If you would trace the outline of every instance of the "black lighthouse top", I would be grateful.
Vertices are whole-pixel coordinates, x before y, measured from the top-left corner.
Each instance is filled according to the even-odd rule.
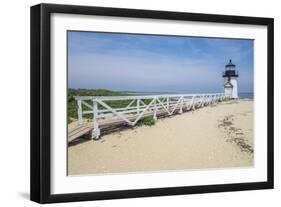
[[[230,59],[228,64],[225,66],[225,70],[223,74],[223,77],[238,77],[238,73],[235,69],[236,65],[235,67],[235,64],[233,64],[231,59]]]

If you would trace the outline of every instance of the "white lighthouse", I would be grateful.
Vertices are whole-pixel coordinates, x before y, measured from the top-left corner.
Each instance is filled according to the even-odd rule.
[[[225,70],[223,74],[224,82],[224,89],[225,95],[226,97],[235,99],[238,98],[238,85],[237,83],[238,73],[235,69],[236,65],[232,63],[231,59],[230,59],[228,64],[225,66]]]

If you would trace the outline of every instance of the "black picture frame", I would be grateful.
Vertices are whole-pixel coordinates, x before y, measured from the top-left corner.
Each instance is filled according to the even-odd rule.
[[[143,197],[152,196],[161,196],[187,194],[235,191],[265,189],[272,189],[274,185],[274,149],[273,145],[274,127],[274,74],[273,65],[274,61],[273,56],[274,48],[274,20],[270,18],[220,15],[192,13],[188,13],[161,11],[96,7],[48,4],[40,4],[31,7],[31,35],[30,39],[31,43],[31,148],[30,155],[31,159],[30,190],[30,200],[40,203],[46,203],[63,202],[96,200]],[[267,134],[267,182],[255,182],[232,184],[210,185],[145,189],[129,190],[98,192],[91,192],[67,194],[51,194],[51,172],[50,174],[51,166],[50,154],[51,146],[50,140],[51,120],[51,87],[50,83],[51,77],[50,66],[50,46],[50,34],[51,30],[50,15],[53,13],[59,13],[124,17],[126,17],[187,21],[202,22],[208,22],[256,25],[263,25],[267,26],[267,39],[268,43],[267,52],[267,79],[267,91],[268,95],[267,100],[267,125],[268,129]]]

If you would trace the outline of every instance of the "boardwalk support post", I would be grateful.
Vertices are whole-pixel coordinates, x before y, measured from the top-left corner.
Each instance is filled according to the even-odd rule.
[[[157,100],[155,96],[154,98],[154,102],[153,113],[154,111],[153,116],[153,118],[156,122],[157,118]]]
[[[140,110],[140,99],[137,99],[137,113],[139,116]]]
[[[192,110],[195,110],[195,96],[193,96],[192,99]]]
[[[96,139],[95,140],[99,139],[100,135],[100,131],[98,121],[97,122],[98,116],[98,102],[95,100],[93,100],[93,126],[92,135],[92,139]]]
[[[179,98],[181,99],[180,103],[180,108],[179,113],[182,114],[183,112],[183,102],[184,104],[183,100],[184,102],[183,96]]]
[[[201,96],[200,98],[200,102],[199,106],[201,109],[204,105],[204,96]]]
[[[83,118],[82,105],[82,101],[80,100],[77,101],[78,107],[78,125],[82,125],[83,123]]]

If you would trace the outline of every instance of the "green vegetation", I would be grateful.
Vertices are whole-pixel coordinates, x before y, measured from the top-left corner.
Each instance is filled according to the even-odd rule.
[[[112,91],[104,89],[77,89],[69,88],[68,91],[68,107],[68,123],[69,123],[74,120],[77,119],[77,103],[74,97],[77,96],[124,96],[128,95],[128,94],[120,92]],[[127,106],[130,102],[130,100],[122,100],[120,101],[108,101],[107,104],[112,107],[116,108],[123,107]],[[85,115],[86,118],[92,118],[92,116],[90,115]],[[99,108],[103,109],[100,105]],[[91,102],[87,102],[90,104],[91,104]]]
[[[77,120],[77,101],[75,100],[75,96],[125,96],[134,95],[121,92],[107,90],[105,89],[77,89],[69,88],[68,91],[68,119],[68,123],[73,122],[71,121]],[[115,108],[122,108],[128,106],[132,100],[117,100],[113,101],[106,101],[106,102],[110,107]],[[155,124],[155,120],[152,118],[148,117],[141,120],[136,124],[139,126],[145,125],[150,126]],[[93,119],[92,114],[88,114],[83,116],[86,118],[91,119]],[[151,99],[147,99],[142,101],[146,104],[149,104],[151,101]],[[103,109],[105,108],[100,105],[99,104],[99,109]],[[91,105],[92,103],[89,101],[84,101]],[[86,109],[85,106],[82,105],[83,108]],[[134,105],[136,104],[135,102]]]
[[[141,126],[145,125],[146,126],[150,126],[155,125],[155,120],[151,117],[147,117],[143,119],[142,119],[137,122],[137,126]]]
[[[121,96],[128,95],[128,94],[120,92],[107,90],[105,89],[77,89],[69,88],[68,91],[68,97],[79,96]]]

